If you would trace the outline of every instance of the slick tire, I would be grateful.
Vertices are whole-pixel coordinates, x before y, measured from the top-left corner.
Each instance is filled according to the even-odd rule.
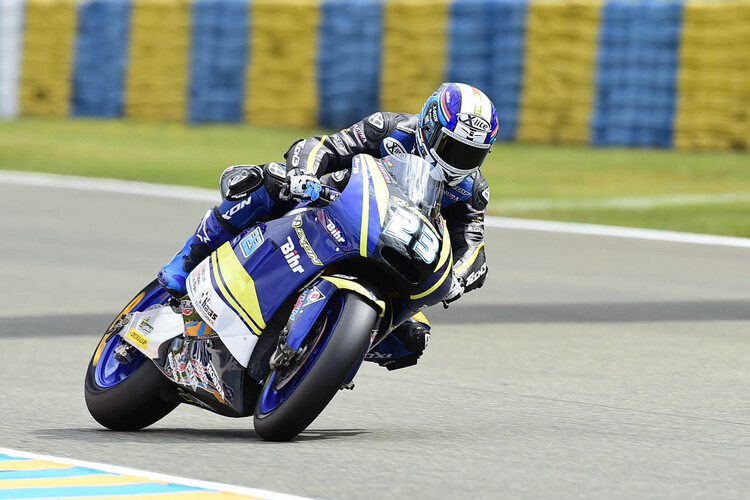
[[[261,403],[262,393],[256,406],[254,418],[254,426],[258,435],[267,441],[290,441],[313,422],[333,398],[352,371],[361,361],[370,343],[372,329],[376,322],[377,313],[373,307],[357,294],[346,292],[343,297],[344,303],[326,344],[298,385],[276,408],[264,413]]]
[[[174,387],[150,360],[145,360],[141,366],[126,379],[110,387],[101,387],[96,383],[94,357],[88,366],[85,382],[85,399],[89,412],[96,421],[108,429],[120,431],[132,431],[144,428],[156,422],[171,412],[177,405]]]

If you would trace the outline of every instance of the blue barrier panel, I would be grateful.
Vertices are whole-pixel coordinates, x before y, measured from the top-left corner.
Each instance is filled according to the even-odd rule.
[[[130,0],[93,0],[78,4],[78,26],[75,44],[72,102],[72,113],[78,116],[92,116],[117,117],[122,115],[124,78],[127,61],[127,49],[131,7]]]
[[[619,0],[613,0],[604,5],[599,47],[596,103],[592,125],[592,143],[598,145],[625,145],[671,147],[673,138],[676,92],[677,63],[682,19],[682,1],[653,1],[636,3]]]
[[[515,139],[517,130],[520,95],[523,77],[525,26],[526,22],[527,2],[523,0],[455,0],[451,6],[449,59],[447,79],[473,85],[485,92],[496,106],[500,122],[498,135],[499,139]]]
[[[246,71],[250,30],[248,0],[195,0],[192,6],[191,56],[189,106],[189,118],[191,122],[241,121],[244,117],[244,105]]]
[[[317,67],[319,110],[319,124],[326,127],[338,128],[348,126],[379,109],[382,21],[382,3],[365,0],[326,0],[321,7],[322,17],[319,32]]]

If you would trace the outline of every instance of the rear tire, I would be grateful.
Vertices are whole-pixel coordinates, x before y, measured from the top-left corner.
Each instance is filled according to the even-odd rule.
[[[322,314],[330,314],[319,341],[323,346],[320,351],[315,350],[311,356],[300,362],[301,366],[293,377],[300,380],[287,379],[283,385],[296,384],[291,393],[280,396],[275,386],[279,372],[274,370],[266,381],[255,408],[254,423],[255,429],[259,436],[268,441],[290,441],[313,422],[336,394],[347,378],[362,360],[370,344],[372,330],[377,318],[377,313],[373,307],[357,294],[346,292],[341,296],[330,299],[343,301],[338,314],[328,308]],[[267,407],[274,398],[283,400],[271,408]]]
[[[114,349],[120,338],[116,333],[105,333],[89,363],[86,374],[84,391],[86,404],[92,417],[103,426],[112,430],[129,431],[141,429],[150,425],[167,415],[178,405],[174,386],[158,369],[151,361],[138,351],[131,365],[118,365],[113,357]],[[167,303],[169,296],[154,280],[122,311],[121,315],[133,311],[142,311],[153,305]]]

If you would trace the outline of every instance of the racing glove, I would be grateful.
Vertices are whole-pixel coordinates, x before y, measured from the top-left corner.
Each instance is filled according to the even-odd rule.
[[[287,172],[285,189],[280,194],[280,198],[285,199],[294,199],[302,201],[308,200],[313,202],[318,201],[325,204],[330,203],[336,200],[341,193],[337,190],[323,184],[316,176],[301,169],[293,169]]]
[[[449,292],[443,300],[443,306],[447,309],[449,304],[459,299],[463,295],[465,286],[463,280],[459,277],[452,273],[451,274],[452,279]]]
[[[292,169],[287,172],[287,193],[285,193],[288,197],[300,200],[309,200],[314,201],[319,198],[323,187],[319,179],[315,176],[300,169]]]

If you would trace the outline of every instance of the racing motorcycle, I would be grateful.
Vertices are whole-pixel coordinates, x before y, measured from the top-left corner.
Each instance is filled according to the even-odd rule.
[[[429,306],[439,303],[449,292],[453,261],[448,231],[440,213],[444,179],[441,171],[415,155],[393,155],[378,159],[362,154],[354,158],[350,170],[328,178],[326,195],[313,202],[301,202],[283,217],[252,226],[216,250],[191,272],[187,279],[188,300],[176,301],[154,280],[135,296],[106,330],[89,363],[85,379],[85,400],[90,413],[102,426],[115,430],[135,430],[150,426],[184,402],[230,417],[254,416],[255,432],[265,440],[282,441],[291,440],[313,422],[340,389],[353,388],[353,379],[368,352],[400,324]]]

